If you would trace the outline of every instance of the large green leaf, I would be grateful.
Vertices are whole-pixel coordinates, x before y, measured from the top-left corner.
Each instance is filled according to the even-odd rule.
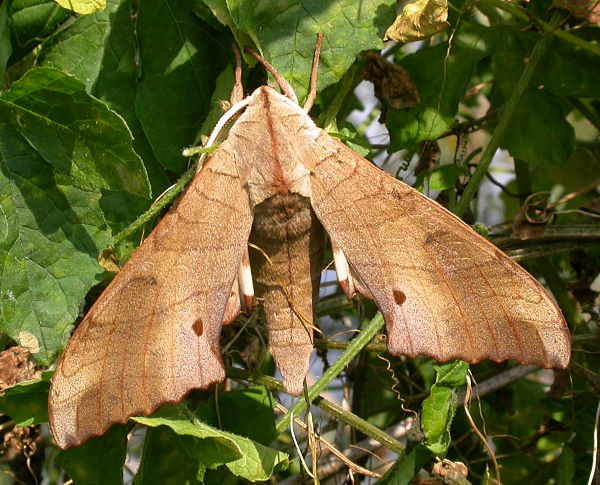
[[[127,38],[109,38],[113,32],[113,22],[119,11],[120,2],[113,0],[109,0],[106,10],[90,15],[79,16],[65,28],[57,31],[44,42],[38,56],[38,62],[40,66],[54,67],[73,75],[85,83],[88,92],[92,92],[98,78],[101,74],[105,55],[111,55],[110,48],[118,47],[119,51],[128,46]],[[126,60],[122,68],[128,71],[133,63],[133,51],[130,60]],[[127,10],[130,16],[130,2],[123,2],[123,10]],[[116,92],[121,83],[120,81],[115,88]]]
[[[270,444],[276,437],[274,406],[275,402],[271,393],[263,385],[246,389],[236,390],[220,394],[216,397],[206,402],[198,412],[203,421],[217,425],[221,428],[236,434],[247,437],[266,445]],[[243,415],[252,416],[252,419],[239,419]],[[217,420],[217,412],[219,417]]]
[[[591,54],[572,42],[568,42],[562,39],[555,39],[552,50],[547,54],[547,62],[541,63],[536,74],[537,85],[543,85],[545,90],[555,94],[573,97],[600,97],[600,91],[598,87],[598,79],[600,79],[600,63],[597,56]],[[596,44],[600,44],[600,29],[589,27],[570,31],[571,34],[583,40],[587,40]]]
[[[523,96],[519,105],[514,113],[512,121],[506,130],[502,146],[508,150],[513,157],[523,160],[533,167],[556,166],[561,166],[565,164],[573,152],[575,144],[575,133],[573,127],[566,119],[564,110],[554,97],[546,93],[530,88]]]
[[[195,15],[192,3],[184,0],[162,0],[153,2],[141,2],[137,22],[137,28],[142,75],[136,100],[136,111],[156,156],[162,165],[172,171],[182,173],[188,161],[180,154],[182,149],[193,144],[196,136],[210,107],[210,99],[215,86],[215,81],[233,55],[230,46],[215,30]]]
[[[196,458],[190,455],[190,450],[185,440],[170,428],[166,426],[159,426],[147,429],[141,462],[134,480],[134,485],[151,485],[155,484],[174,485],[191,485],[201,483],[198,479],[199,470],[205,469]]]
[[[135,110],[135,102],[138,72],[135,59],[136,49],[130,1],[109,0],[105,10],[91,15],[81,16],[49,38],[42,46],[38,59],[38,65],[55,68],[73,75],[86,84],[86,91],[104,102],[124,118],[133,136],[133,147],[143,160],[151,182],[154,194],[160,194],[169,184],[167,177],[157,160],[147,140]],[[135,213],[123,219],[131,221]]]
[[[153,427],[160,426],[167,426],[183,437],[192,437],[197,439],[187,442],[188,452],[207,468],[213,468],[224,465],[235,475],[253,481],[268,480],[275,470],[287,466],[288,455],[243,437],[211,427],[191,417],[176,406],[166,405],[151,417],[137,417],[132,419],[142,424]]]
[[[360,52],[371,49],[381,49],[383,45],[382,39],[386,29],[391,25],[395,17],[395,2],[391,0],[366,0],[359,2],[348,0],[329,2],[318,0],[227,0],[227,6],[232,20],[238,29],[251,37],[265,59],[274,65],[277,71],[291,83],[301,101],[307,94],[317,35],[323,33],[324,37],[319,70],[318,86],[319,91],[338,81],[352,64]]]
[[[12,52],[12,48],[10,40],[9,20],[8,11],[8,2],[3,2],[0,6],[0,92],[8,87],[6,70],[9,58]]]
[[[20,60],[23,56],[55,31],[55,29],[69,17],[72,13],[58,5],[54,0],[14,0],[1,2],[8,5],[11,22],[11,38],[13,50],[13,61]]]
[[[70,178],[53,170],[23,138],[13,125],[6,120],[4,113],[0,113],[0,229],[0,301],[1,329],[16,341],[29,348],[40,362],[48,364],[55,353],[66,342],[70,326],[77,318],[81,302],[91,287],[97,282],[100,271],[96,258],[98,251],[109,243],[110,236],[98,204],[100,192],[77,187]]]
[[[27,72],[25,76],[0,96],[0,111],[45,161],[61,172],[69,176],[75,184],[85,189],[99,189],[104,188],[127,191],[140,196],[149,196],[149,185],[146,173],[141,161],[132,148],[132,137],[123,119],[100,102],[87,94],[83,84],[71,76],[51,68],[39,68]]]
[[[407,485],[411,483],[423,466],[431,456],[431,452],[425,447],[421,445],[416,445],[406,454],[398,458],[392,467],[386,472],[384,476],[375,483],[375,485]]]

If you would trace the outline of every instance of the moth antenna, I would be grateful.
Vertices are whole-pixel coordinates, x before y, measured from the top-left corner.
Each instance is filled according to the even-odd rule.
[[[215,145],[216,141],[231,121],[241,110],[245,109],[249,102],[247,98],[237,103],[228,110],[219,120],[213,130],[205,146],[203,147],[204,151],[201,155],[197,167],[197,173],[201,171],[207,154],[207,149]]]
[[[242,101],[244,96],[242,80],[241,78],[242,72],[242,66],[241,55],[238,47],[234,42],[232,45],[236,61],[235,72],[235,84],[232,90],[230,97],[230,102],[232,106],[239,102]]]
[[[310,89],[305,102],[303,109],[306,113],[309,113],[311,109],[316,98],[317,78],[318,67],[323,36],[323,33],[319,33],[317,37],[317,42],[314,55],[310,81]]]
[[[272,74],[275,78],[281,90],[285,96],[289,98],[297,104],[298,104],[298,100],[296,95],[290,83],[282,76],[278,73],[272,65],[258,54],[248,47],[244,47],[244,51],[250,54],[260,63],[264,66],[266,70]]]

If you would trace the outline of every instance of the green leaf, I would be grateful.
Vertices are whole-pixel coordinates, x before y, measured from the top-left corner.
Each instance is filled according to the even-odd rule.
[[[201,483],[197,478],[199,469],[204,469],[197,460],[191,454],[183,439],[170,428],[166,426],[160,426],[153,428],[147,428],[141,462],[134,480],[134,485],[159,484],[170,485],[191,485]]]
[[[251,47],[256,47],[251,37],[237,27],[228,9],[227,0],[202,0],[205,5],[211,10],[214,17],[225,26],[229,27],[235,38],[238,45],[242,48],[246,46]],[[203,16],[200,17],[208,22]]]
[[[5,2],[9,7],[9,13],[11,21],[11,38],[13,50],[13,61],[20,60],[23,56],[46,38],[71,15],[71,12],[63,8],[53,0],[14,0],[9,2]]]
[[[600,79],[600,64],[597,57],[571,42],[556,38],[552,49],[547,56],[547,62],[541,63],[536,74],[537,85],[543,85],[544,89],[554,94],[575,97],[585,97],[596,98],[600,97],[600,93],[598,89],[598,79]],[[597,27],[584,28],[571,30],[572,35],[596,44],[600,43],[600,33]]]
[[[275,470],[287,466],[287,455],[248,439],[228,432],[216,429],[186,415],[182,410],[182,405],[176,406],[166,405],[151,417],[137,417],[132,419],[142,424],[154,427],[163,425],[169,427],[179,435],[199,438],[199,440],[188,441],[187,446],[195,448],[191,452],[200,463],[208,468],[214,468],[223,464],[235,475],[252,481],[265,480],[269,479]]]
[[[194,141],[194,145],[200,145],[202,135],[209,136],[217,123],[224,113],[223,107],[221,101],[230,99],[231,92],[235,82],[233,65],[231,64],[226,66],[224,70],[219,75],[216,80],[216,87],[210,99],[210,108]]]
[[[76,79],[52,68],[40,68],[29,71],[7,91],[0,96],[0,112],[43,158],[55,168],[72,178],[75,184],[86,189],[106,188],[124,190],[143,197],[149,197],[149,186],[144,167],[132,148],[132,137],[121,117],[111,111],[102,103],[87,94],[84,85]]]
[[[339,128],[339,132],[329,132],[328,134],[340,140],[354,151],[363,157],[367,157],[371,151],[371,147],[368,141],[359,135],[353,127],[344,126]]]
[[[207,485],[239,485],[240,481],[236,476],[231,473],[228,469],[222,467],[215,470],[207,470],[205,475],[204,482]]]
[[[81,446],[71,448],[65,451],[60,451],[56,458],[56,463],[66,471],[76,485],[117,485],[123,483],[123,466],[125,461],[127,446],[127,433],[128,427],[124,425],[114,425],[102,436],[92,438]]]
[[[91,15],[80,16],[66,27],[58,31],[43,44],[38,59],[38,66],[52,67],[68,73],[85,83],[87,92],[93,95],[105,103],[124,118],[133,136],[133,147],[143,160],[155,195],[160,194],[169,185],[169,181],[154,154],[135,111],[135,103],[138,73],[135,59],[136,49],[133,23],[131,17],[131,1],[109,0],[105,10]],[[127,220],[131,221],[136,214],[132,214]]]
[[[456,388],[465,384],[465,378],[469,368],[467,363],[460,361],[453,361],[436,367],[437,374],[436,382],[431,389],[430,396],[423,401],[421,417],[421,427],[426,439],[426,447],[438,456],[444,456],[450,443],[450,428],[456,409],[457,398],[456,393]]]
[[[12,418],[16,426],[27,426],[44,423],[48,423],[47,404],[50,381],[53,372],[44,372],[39,380],[21,382],[13,386],[2,391],[0,395],[0,413],[8,415]]]
[[[95,12],[103,10],[106,6],[106,0],[54,0],[65,9],[69,9],[77,13],[82,14],[91,14]]]
[[[183,0],[165,1],[156,2],[141,2],[137,22],[137,27],[142,75],[136,99],[136,112],[157,158],[163,166],[176,173],[182,173],[188,162],[181,154],[182,149],[192,145],[205,117],[210,109],[210,99],[215,87],[215,81],[233,55],[229,43],[211,27],[196,16],[191,2]]]
[[[161,407],[158,411],[151,416],[147,417],[134,417],[133,420],[150,427],[166,426],[173,430],[178,436],[190,436],[202,439],[203,442],[194,445],[198,448],[202,448],[202,453],[196,459],[206,467],[213,468],[235,460],[241,458],[241,452],[234,442],[220,431],[197,420],[192,421],[189,415],[181,410],[183,405],[166,405]]]
[[[106,221],[110,228],[113,235],[117,234],[121,231],[126,228],[141,214],[148,210],[150,205],[148,199],[141,198],[127,192],[111,191],[103,191],[102,196],[99,203]],[[138,248],[143,237],[143,229],[140,229],[122,241],[115,249],[119,257],[125,255],[129,256],[131,252]],[[161,218],[158,217],[150,222],[146,227],[151,228]]]
[[[600,74],[600,65],[597,57],[573,42],[569,42],[562,38],[557,37],[546,57],[545,61],[541,63],[537,69],[533,86],[556,95],[576,97],[598,97],[597,81]],[[524,66],[524,61],[530,54],[538,37],[538,32],[524,31],[518,26],[495,25],[484,31],[495,66],[496,81],[501,88],[504,97],[509,95]],[[573,36],[597,44],[600,40],[600,35],[597,28],[583,28],[571,31]]]
[[[491,54],[493,66],[493,71],[496,77],[495,81],[495,85],[504,97],[508,97],[521,76],[525,63],[525,56],[530,54],[529,42],[527,37],[516,34],[515,29],[500,25],[485,30],[485,37],[488,44],[487,48]],[[527,44],[525,47],[523,43]]]
[[[91,287],[97,283],[101,270],[96,260],[99,250],[110,242],[110,236],[98,204],[101,193],[76,187],[73,180],[53,170],[21,137],[0,111],[0,236],[0,270],[2,277],[0,284],[0,328],[16,341],[30,350],[41,363],[49,364],[54,354],[67,340],[70,326],[78,316],[80,304]]]
[[[524,94],[518,107],[514,114],[512,123],[508,126],[501,146],[507,149],[513,157],[521,159],[534,167],[561,166],[567,162],[573,152],[575,144],[575,133],[571,124],[566,120],[564,111],[559,103],[551,96],[546,93],[531,89]]]
[[[557,485],[568,485],[572,483],[575,476],[575,464],[576,458],[574,450],[569,444],[565,444],[558,462],[557,473],[555,477]]]
[[[448,42],[422,48],[416,52],[403,58],[400,63],[409,73],[419,91],[421,102],[419,106],[409,110],[388,110],[386,125],[390,133],[390,152],[404,149],[415,152],[421,142],[427,140],[435,140],[453,125],[459,106],[470,83],[474,69],[485,52],[473,46],[466,46],[455,40],[448,54]]]
[[[111,55],[111,48],[117,47],[120,51],[127,46],[127,39],[121,38],[109,38],[113,31],[113,24],[119,11],[127,10],[130,16],[130,2],[123,2],[123,8],[119,10],[120,2],[113,0],[108,0],[108,7],[104,10],[91,15],[79,16],[65,28],[57,31],[44,42],[38,56],[38,65],[46,67],[53,67],[68,73],[85,83],[87,90],[90,94],[102,72],[105,55]],[[125,70],[129,70],[134,61],[132,52],[130,61],[121,67]]]
[[[391,0],[375,1],[376,0],[324,2],[320,0],[279,0],[276,5],[266,0],[226,0],[231,17],[237,28],[251,37],[265,59],[271,63],[279,73],[290,82],[300,100],[305,99],[308,89],[316,41],[318,32],[324,35],[318,81],[318,91],[337,82],[354,62],[359,53],[366,50],[383,48],[382,37],[395,18],[395,2]]]

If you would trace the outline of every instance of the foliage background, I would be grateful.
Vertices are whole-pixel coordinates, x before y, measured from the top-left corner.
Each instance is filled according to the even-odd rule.
[[[401,455],[391,469],[396,456],[380,449],[378,458],[356,455],[355,462],[384,476],[379,483],[407,483],[417,475],[428,476],[437,457],[466,463],[470,481],[483,483],[496,473],[490,454],[498,461],[503,483],[585,483],[591,471],[595,414],[598,401],[597,287],[592,284],[599,271],[597,207],[600,53],[600,31],[592,16],[543,1],[516,4],[495,0],[449,3],[448,29],[423,41],[385,46],[382,38],[396,16],[396,2],[371,0],[316,1],[297,0],[109,1],[100,12],[95,2],[69,3],[89,14],[80,16],[49,0],[5,0],[0,6],[0,314],[3,352],[0,368],[3,388],[22,380],[35,379],[6,389],[0,398],[6,447],[3,468],[16,481],[34,484],[33,473],[48,483],[64,483],[66,471],[75,483],[180,483],[301,480],[303,472],[283,421],[275,425],[274,411],[280,387],[268,375],[274,373],[255,314],[225,329],[226,361],[258,372],[227,371],[241,383],[231,392],[199,396],[136,422],[149,426],[144,437],[125,442],[133,423],[118,427],[78,448],[63,453],[54,448],[45,424],[47,391],[51,372],[40,373],[66,344],[74,325],[112,277],[97,264],[98,253],[110,243],[124,259],[139,244],[142,230],[122,233],[189,166],[180,149],[198,143],[219,118],[233,82],[232,41],[252,46],[291,82],[302,102],[306,94],[317,32],[325,33],[318,83],[319,96],[312,113],[319,125],[338,133],[355,149],[383,161],[383,168],[407,179],[473,223],[495,201],[484,198],[470,204],[486,174],[502,175],[505,225],[490,229],[492,240],[523,263],[553,291],[569,322],[574,340],[573,364],[569,371],[543,371],[525,376],[511,365],[486,362],[470,368],[476,380],[500,383],[500,387],[471,406],[472,424],[461,407],[454,417],[459,393],[465,388],[466,365],[455,363],[439,366],[427,359],[381,361],[385,346],[376,343],[360,354],[331,386],[326,398],[347,398],[341,411],[320,397],[314,411],[320,432],[341,449],[372,435]],[[406,69],[416,86],[421,104],[405,110],[388,106],[385,124],[390,140],[371,149],[364,138],[367,123],[355,127],[344,120],[361,102],[353,93],[365,64],[360,52],[385,48],[387,58]],[[321,325],[329,336],[359,325],[366,336],[381,326],[369,301],[356,306],[332,292],[320,302]],[[333,343],[322,340],[316,365],[341,373]],[[247,93],[267,80],[263,70],[248,58],[243,77]],[[420,420],[401,444],[389,435],[414,415]],[[529,194],[548,191],[539,204],[519,210]],[[474,425],[486,436],[491,449],[485,449]],[[506,151],[490,166],[498,146]],[[316,467],[323,473],[327,457],[323,456]],[[334,415],[351,426],[335,425]],[[372,112],[369,121],[380,113],[381,105]]]

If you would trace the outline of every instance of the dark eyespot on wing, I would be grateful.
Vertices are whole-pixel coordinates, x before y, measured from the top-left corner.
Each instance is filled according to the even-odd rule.
[[[393,293],[394,299],[396,303],[396,304],[401,305],[406,301],[406,297],[405,293],[400,290],[394,290]]]
[[[198,337],[200,337],[203,333],[203,325],[202,320],[198,318],[194,323],[192,327],[193,330]]]

